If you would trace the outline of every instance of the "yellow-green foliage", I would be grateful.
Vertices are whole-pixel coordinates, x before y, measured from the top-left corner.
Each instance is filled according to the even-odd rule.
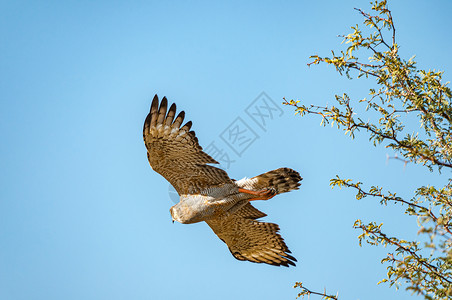
[[[356,130],[362,130],[369,133],[369,139],[376,145],[382,144],[398,153],[405,162],[420,164],[432,171],[441,172],[442,168],[452,168],[452,120],[451,91],[442,80],[443,72],[419,70],[413,58],[406,60],[399,56],[394,22],[386,1],[375,1],[370,14],[357,9],[364,19],[366,34],[357,26],[352,27],[352,33],[342,37],[349,48],[337,55],[333,52],[331,57],[312,56],[313,60],[309,65],[324,63],[334,66],[339,73],[350,78],[359,77],[374,79],[378,88],[369,90],[369,97],[353,102],[347,94],[336,95],[337,106],[325,106],[303,105],[300,101],[288,100],[285,104],[295,107],[296,113],[302,116],[312,114],[321,116],[323,125],[334,124],[354,139]],[[357,191],[356,198],[372,197],[378,199],[383,206],[389,203],[400,203],[406,207],[405,213],[418,218],[418,234],[427,237],[427,242],[409,241],[388,235],[382,231],[382,225],[372,222],[365,224],[358,219],[353,226],[360,231],[359,244],[363,242],[373,245],[381,245],[392,248],[392,252],[382,259],[382,263],[388,264],[388,276],[380,281],[396,287],[402,286],[416,294],[422,295],[427,299],[452,299],[452,179],[443,187],[423,186],[416,189],[411,199],[404,199],[391,192],[384,193],[381,187],[373,186],[368,189],[364,188],[362,183],[336,177],[330,181],[331,186],[352,188]],[[421,124],[421,132],[407,133],[404,124],[404,118],[409,113],[417,116]],[[355,112],[357,105],[365,105],[367,110],[372,110],[380,116],[378,122],[365,121]],[[316,294],[325,299],[339,299],[335,296],[324,293],[313,292],[297,282],[296,286],[303,290],[298,296]],[[362,59],[362,52],[371,53],[371,57]]]

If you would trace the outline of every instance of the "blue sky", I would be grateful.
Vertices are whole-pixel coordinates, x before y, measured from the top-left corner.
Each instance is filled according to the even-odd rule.
[[[320,105],[333,102],[334,94],[347,92],[355,98],[364,97],[370,81],[342,79],[332,68],[325,66],[306,67],[310,54],[330,54],[330,49],[341,49],[339,34],[349,33],[349,27],[362,21],[353,7],[370,8],[367,1],[202,2],[102,1],[10,1],[0,3],[0,156],[0,299],[294,299],[298,291],[291,288],[296,280],[311,288],[340,294],[341,299],[410,299],[410,293],[375,284],[386,275],[385,266],[378,263],[390,249],[357,246],[357,231],[352,228],[355,219],[383,222],[386,232],[409,239],[416,237],[416,220],[403,216],[401,206],[382,207],[371,199],[356,201],[352,191],[329,188],[329,180],[337,174],[362,181],[368,185],[380,185],[407,197],[421,184],[443,184],[446,178],[413,165],[385,159],[390,150],[370,145],[364,132],[354,141],[333,128],[319,126],[320,119],[294,117],[292,109],[280,105],[284,96]],[[279,224],[283,236],[299,263],[296,268],[280,268],[237,261],[205,223],[188,225],[172,224],[169,209],[173,204],[168,194],[168,183],[149,167],[142,138],[142,125],[155,93],[176,103],[186,114],[204,147],[215,141],[235,161],[226,169],[232,178],[250,177],[283,166],[298,170],[304,178],[301,189],[255,205],[269,215],[264,219]],[[408,58],[415,54],[421,67],[445,70],[445,80],[451,78],[450,1],[394,1],[390,4],[396,24],[401,54]],[[259,136],[239,157],[219,136],[239,116]],[[246,109],[264,91],[282,110],[262,129],[246,113]]]

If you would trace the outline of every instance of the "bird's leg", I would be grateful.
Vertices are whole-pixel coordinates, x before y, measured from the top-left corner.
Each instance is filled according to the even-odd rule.
[[[270,199],[276,195],[276,190],[274,189],[265,189],[258,191],[254,191],[241,188],[238,189],[239,192],[257,196],[247,200],[251,201],[258,200],[266,200]]]

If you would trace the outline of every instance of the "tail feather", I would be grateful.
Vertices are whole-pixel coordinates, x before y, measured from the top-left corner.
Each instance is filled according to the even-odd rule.
[[[237,185],[242,188],[246,188],[251,190],[274,189],[276,190],[277,194],[288,192],[297,189],[301,185],[300,182],[302,178],[298,172],[292,169],[288,168],[280,168],[262,174],[249,179],[243,179],[236,182]]]

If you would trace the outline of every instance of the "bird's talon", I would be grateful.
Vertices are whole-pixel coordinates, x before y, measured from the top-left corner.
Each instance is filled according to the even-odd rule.
[[[265,189],[257,192],[256,194],[258,197],[251,199],[254,200],[268,200],[275,196],[276,194],[276,190],[273,188],[269,188],[271,189]]]

